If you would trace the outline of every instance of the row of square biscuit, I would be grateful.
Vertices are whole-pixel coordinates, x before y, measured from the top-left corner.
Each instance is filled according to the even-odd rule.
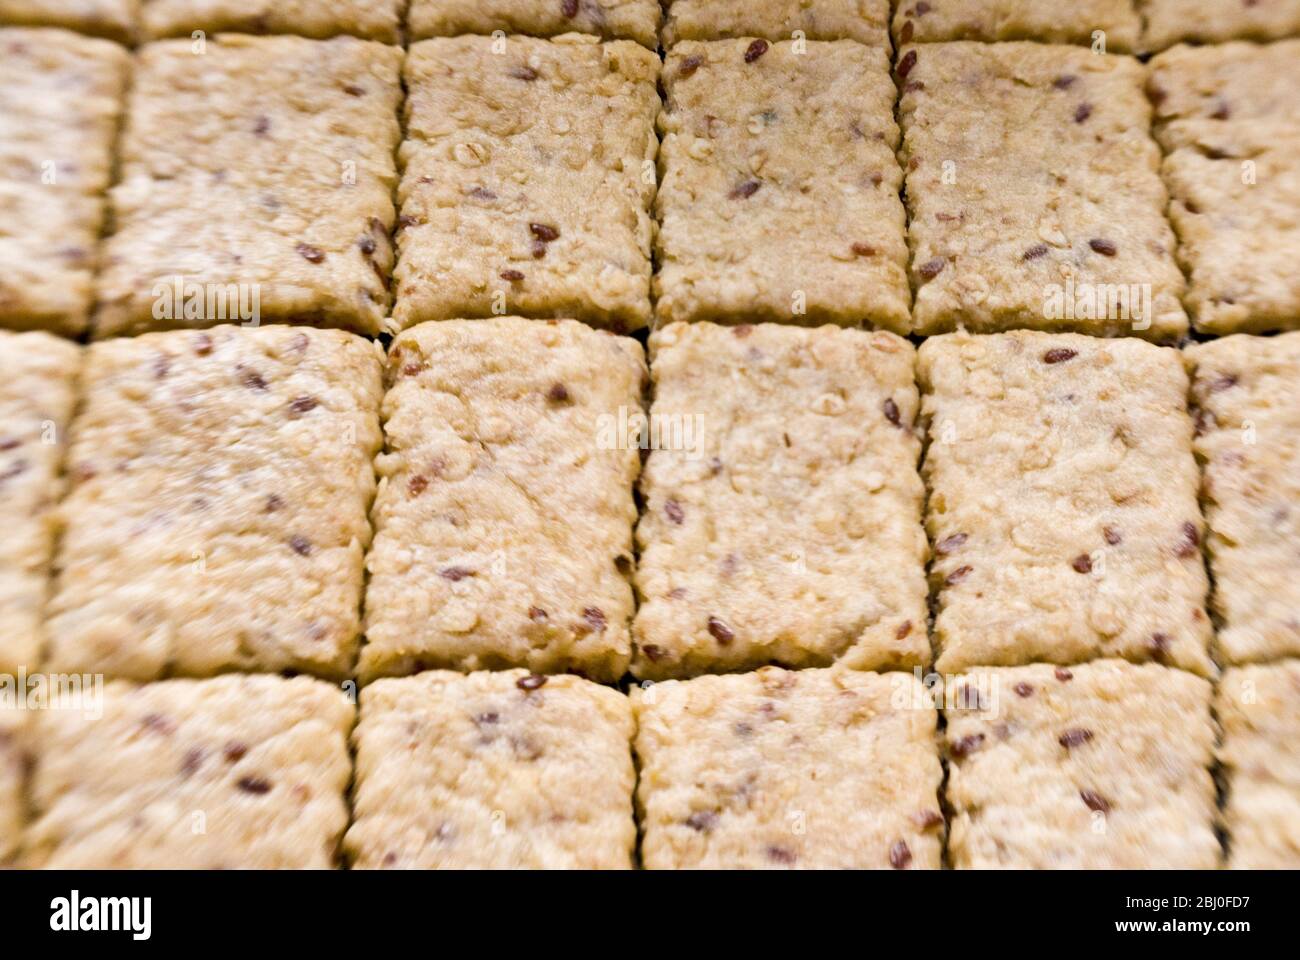
[[[196,30],[296,34],[319,38],[345,34],[392,43],[398,42],[404,30],[412,39],[499,31],[545,37],[576,31],[613,39],[634,40],[652,48],[681,41],[759,36],[776,42],[800,34],[810,40],[851,39],[884,48],[890,46],[891,0],[617,0],[410,0],[332,0],[328,3],[288,4],[254,0],[137,0],[0,0],[0,23],[59,26],[123,40],[185,36]],[[1158,51],[1181,41],[1218,42],[1235,39],[1271,40],[1300,34],[1299,0],[1259,0],[1226,6],[1212,0],[907,0],[892,12],[892,39],[897,43],[960,40],[996,41],[1013,40],[1093,44],[1100,33],[1114,51]]]
[[[927,602],[933,594],[939,670],[1116,657],[1158,661],[1211,677],[1217,659],[1233,665],[1300,654],[1297,606],[1300,331],[1266,339],[1237,335],[1178,351],[1137,340],[1028,332],[934,337],[917,349],[897,335],[832,327],[669,325],[650,337],[653,404],[644,412],[647,367],[638,341],[568,322],[499,318],[423,324],[398,336],[388,351],[348,333],[281,326],[145,334],[81,347],[42,333],[0,335],[0,523],[0,668],[102,673],[139,680],[243,670],[371,679],[434,668],[575,671],[600,681],[660,679],[765,666],[908,669],[931,662]],[[1206,546],[1216,578],[1217,639],[1207,613]],[[52,599],[45,603],[53,540],[60,529]],[[59,498],[63,445],[69,491]],[[1197,497],[1204,486],[1209,535]]]
[[[439,672],[379,681],[361,693],[359,714],[346,695],[317,680],[250,677],[163,681],[138,687],[119,682],[43,710],[0,709],[0,863],[21,849],[20,865],[59,868],[273,868],[334,866],[340,851],[355,868],[628,868],[638,859],[646,868],[938,868],[943,857],[955,868],[1213,868],[1221,863],[1211,764],[1221,762],[1228,796],[1223,815],[1233,868],[1300,866],[1300,660],[1264,667],[1233,668],[1223,679],[1214,704],[1225,734],[1217,747],[1209,682],[1169,668],[1105,660],[1071,669],[1042,665],[972,672],[937,691],[909,674],[777,669],[634,687],[630,697],[573,676],[543,678],[520,671],[463,675]],[[938,706],[947,728],[936,736]]]
[[[429,320],[502,314],[572,317],[620,331],[676,320],[867,324],[901,333],[1037,328],[1174,340],[1188,331],[1187,309],[1205,333],[1286,329],[1300,324],[1300,284],[1292,267],[1299,238],[1293,198],[1300,175],[1292,103],[1300,86],[1300,40],[1168,51],[1147,67],[1132,58],[1030,43],[910,46],[897,61],[901,102],[884,52],[856,43],[681,42],[661,70],[668,106],[660,113],[658,57],[630,41],[465,37],[424,41],[410,51],[345,37],[329,41],[237,36],[150,44],[139,51],[110,207],[111,235],[96,252],[127,55],[112,44],[45,30],[0,33],[6,175],[0,198],[23,231],[0,236],[0,325],[81,335],[94,302],[97,337],[249,319],[340,327],[371,335]],[[1156,146],[1145,87],[1156,103]]]

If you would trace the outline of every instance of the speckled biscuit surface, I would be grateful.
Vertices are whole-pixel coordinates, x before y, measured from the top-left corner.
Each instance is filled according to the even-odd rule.
[[[1213,44],[1236,39],[1259,40],[1272,40],[1300,34],[1300,0],[1139,0],[1145,22],[1143,45],[1147,51],[1161,50],[1181,41]]]
[[[0,706],[0,866],[6,865],[18,850],[24,818],[24,758],[26,711],[10,706]]]
[[[943,824],[936,795],[942,776],[934,739],[937,716],[919,681],[904,672],[883,675],[838,669],[791,672],[766,667],[753,673],[667,682],[632,690],[638,724],[636,750],[639,760],[638,804],[643,829],[642,858],[646,868],[938,868]]]
[[[632,795],[635,781],[630,742],[634,730],[630,700],[618,691],[571,676],[543,678],[516,670],[468,675],[435,671],[412,677],[377,681],[362,692],[360,721],[356,729],[357,781],[354,793],[354,821],[344,841],[351,865],[358,868],[559,869],[629,869],[636,840]]]
[[[257,329],[222,327],[204,332],[173,332],[97,343],[87,351],[82,408],[73,424],[68,462],[72,488],[59,509],[64,533],[56,560],[57,588],[50,608],[48,668],[145,680],[170,672],[194,677],[232,669],[274,672],[292,669],[338,678],[348,673],[356,654],[363,554],[371,536],[366,514],[375,486],[372,458],[380,446],[381,365],[378,347],[348,333],[276,326]]]
[[[1120,52],[1133,51],[1138,45],[1141,22],[1132,0],[930,0],[926,2],[899,0],[894,17],[894,36],[898,43],[945,41],[1038,41],[1053,44],[1081,44],[1090,46],[1097,42],[1096,32],[1103,32],[1106,49]]]
[[[35,716],[32,737],[36,759],[30,790],[33,820],[24,837],[22,865],[58,869],[327,868],[335,865],[338,841],[349,819],[344,795],[351,773],[346,741],[355,712],[342,691],[310,678],[226,676],[207,680],[172,680],[140,686],[114,681],[103,688],[102,717],[72,709],[43,711]]]
[[[135,35],[139,13],[139,0],[0,0],[0,25],[9,24],[44,27],[56,27],[97,35],[124,42],[129,41]]]
[[[1045,664],[978,671],[960,681],[976,693],[946,698],[947,800],[951,807],[948,850],[955,868],[1084,869],[1215,868],[1221,851],[1214,831],[1215,789],[1209,771],[1216,733],[1210,712],[1211,684],[1180,670],[1114,660],[1062,668]]]
[[[1019,42],[991,44],[960,42],[909,47],[901,54],[896,70],[902,89],[900,108],[908,204],[915,331],[929,335],[962,326],[978,332],[1023,327],[1173,341],[1188,329],[1180,299],[1185,282],[1174,259],[1174,235],[1164,216],[1168,196],[1158,174],[1161,153],[1148,132],[1151,108],[1143,93],[1144,67],[1131,57],[1092,54],[1088,49]]]
[[[351,35],[387,43],[399,43],[403,0],[147,0],[143,9],[144,33],[150,37],[189,36],[195,29],[211,32],[226,31],[252,34],[289,33],[312,38],[325,38],[341,35]]]
[[[40,332],[14,333],[0,331],[0,528],[5,532],[0,541],[0,674],[14,673],[23,667],[32,672],[38,665],[42,632],[42,611],[46,599],[48,570],[54,541],[54,510],[62,489],[60,468],[65,448],[66,429],[73,411],[76,378],[82,358],[79,346]]]
[[[641,554],[636,578],[641,602],[634,625],[637,676],[656,678],[749,669],[773,662],[786,666],[825,666],[837,660],[865,669],[919,665],[929,661],[924,565],[929,551],[921,521],[924,493],[917,469],[921,446],[912,429],[919,403],[913,376],[915,352],[910,343],[890,333],[768,324],[730,328],[701,323],[669,325],[652,335],[650,342],[655,393],[650,420],[659,424],[660,445],[649,453],[641,484],[644,511],[636,533]]]
[[[531,321],[514,317],[424,324],[397,337],[389,354],[390,389],[382,405],[387,451],[376,461],[381,483],[373,513],[376,541],[367,558],[366,637],[360,665],[363,680],[441,666],[467,670],[525,667],[541,673],[576,671],[595,680],[614,681],[624,675],[630,656],[632,530],[637,514],[631,491],[641,464],[637,440],[619,426],[640,415],[645,363],[639,343],[569,321]]]
[[[189,40],[163,41],[142,48],[121,145],[121,181],[110,191],[117,230],[105,243],[105,266],[97,285],[96,334],[106,336],[251,319],[222,309],[160,310],[160,297],[177,277],[206,289],[231,287],[250,301],[256,292],[259,320],[342,327],[366,333],[377,333],[390,303],[386,280],[393,257],[388,235],[393,222],[394,152],[398,139],[401,49],[350,37],[321,41],[292,37],[255,37],[227,34],[208,39],[196,55]]]
[[[1213,602],[1221,623],[1216,640],[1222,659],[1233,664],[1300,655],[1300,450],[1300,331],[1267,339],[1238,335],[1193,346],[1188,354],[1196,366],[1194,385],[1199,432],[1194,447],[1204,467],[1203,498],[1209,530],[1207,542],[1215,584]]]
[[[412,0],[408,16],[408,29],[413,39],[468,34],[490,34],[499,30],[509,34],[548,37],[574,32],[595,35],[607,39],[631,39],[653,50],[657,47],[657,33],[661,12],[659,0]]]
[[[1300,869],[1300,662],[1293,660],[1226,670],[1218,691],[1216,711],[1223,728],[1223,737],[1217,753],[1227,779],[1227,799],[1223,818],[1229,834],[1229,867],[1241,869]]]
[[[621,331],[645,326],[649,318],[651,220],[648,212],[655,188],[658,55],[635,43],[569,34],[557,40],[477,37],[438,38],[414,44],[407,60],[406,141],[402,144],[401,219],[393,328],[401,329],[424,320],[516,314],[540,317],[571,317]]]
[[[901,332],[907,331],[909,309],[903,208],[898,196],[901,174],[894,153],[899,133],[892,114],[895,95],[885,52],[849,41],[808,43],[803,54],[792,44],[742,40],[682,42],[671,49],[664,73],[668,107],[662,115],[661,184],[655,204],[661,225],[656,240],[659,270],[654,279],[659,320],[740,322],[771,320],[788,323],[857,325],[863,322]]]
[[[1109,341],[1070,334],[1052,335],[1029,331],[990,336],[955,334],[926,340],[918,352],[918,370],[931,440],[924,466],[930,492],[927,525],[936,556],[930,572],[938,603],[935,625],[941,673],[982,665],[1013,665],[1036,661],[1069,663],[1105,657],[1166,662],[1207,676],[1215,671],[1207,652],[1211,629],[1204,607],[1207,579],[1200,548],[1203,537],[1191,419],[1186,411],[1188,379],[1179,353],[1134,339]]]
[[[0,28],[0,265],[0,327],[47,330],[73,336],[85,329],[92,298],[92,277],[104,208],[103,195],[110,179],[110,154],[129,66],[128,53],[112,43],[55,30]]]
[[[1293,268],[1300,251],[1300,121],[1294,107],[1300,95],[1300,39],[1264,45],[1240,42],[1205,48],[1179,47],[1153,58],[1148,88],[1156,105],[1156,133],[1166,152],[1162,171],[1172,197],[1170,216],[1179,237],[1178,255],[1191,281],[1186,302],[1198,329],[1209,334],[1300,328],[1300,274]]]
[[[673,0],[668,6],[663,35],[665,47],[683,40],[710,40],[741,37],[765,38],[770,41],[792,40],[797,31],[807,40],[828,40],[849,39],[888,49],[889,0],[771,0]]]

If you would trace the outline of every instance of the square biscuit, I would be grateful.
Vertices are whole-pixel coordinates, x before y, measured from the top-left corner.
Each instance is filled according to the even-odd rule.
[[[425,40],[413,46],[406,62],[406,139],[402,146],[401,214],[392,329],[401,330],[423,321],[514,314],[536,317],[571,317],[621,332],[646,326],[650,317],[651,221],[649,210],[655,187],[658,56],[636,43],[569,34],[557,40],[471,36]]]
[[[633,720],[629,699],[619,691],[572,676],[543,677],[515,671],[464,674],[434,671],[407,678],[379,680],[362,691],[360,719],[354,735],[357,769],[353,800],[354,819],[343,844],[353,868],[476,869],[630,869],[636,841],[632,794],[636,780],[631,751]]]
[[[50,562],[55,540],[55,510],[62,490],[61,467],[66,444],[67,427],[73,413],[82,348],[69,342],[41,332],[15,333],[0,331],[0,528],[5,532],[0,541],[0,675],[36,670],[41,647],[43,610],[46,600]]]
[[[1209,530],[1207,545],[1214,582],[1212,601],[1220,626],[1215,642],[1223,661],[1236,664],[1300,655],[1300,469],[1300,331],[1267,338],[1237,335],[1192,346],[1187,352],[1196,369],[1193,385],[1198,425],[1195,449],[1203,468],[1202,498]]]
[[[25,817],[24,802],[26,761],[25,756],[27,711],[9,705],[0,705],[0,868],[6,866],[18,851]]]
[[[1174,258],[1175,237],[1164,215],[1168,196],[1159,176],[1160,151],[1148,131],[1152,111],[1143,91],[1145,68],[1132,57],[1093,54],[1089,49],[1020,42],[989,44],[958,42],[909,47],[895,69],[903,90],[900,103],[911,253],[914,331],[928,335],[964,327],[977,332],[1027,328],[1172,341],[1186,332],[1187,320],[1180,298],[1186,283]]]
[[[1228,867],[1236,869],[1300,869],[1300,661],[1289,659],[1273,664],[1227,669],[1217,692],[1216,711],[1224,731],[1218,754],[1226,782],[1225,826],[1228,832]]]
[[[937,799],[942,773],[935,742],[936,712],[919,680],[907,673],[878,674],[839,669],[790,672],[769,666],[753,673],[668,681],[632,691],[638,727],[635,743],[640,773],[637,798],[643,835],[642,860],[647,869],[866,868],[939,868],[944,824]]]
[[[1300,35],[1300,0],[1243,0],[1237,4],[1219,0],[1139,0],[1145,23],[1142,47],[1148,51],[1159,51],[1180,42],[1215,44],[1238,39],[1266,41]]]
[[[886,52],[851,41],[807,42],[805,52],[790,42],[740,40],[679,43],[670,50],[664,72],[667,105],[661,117],[660,186],[656,200],[658,270],[654,279],[658,320],[860,325],[863,321],[901,333],[908,330],[910,298],[907,282],[904,211],[898,195],[902,176],[894,153],[899,135],[892,108],[897,91],[889,78]]]
[[[1167,663],[1210,677],[1215,671],[1208,652],[1212,628],[1204,607],[1208,586],[1202,553],[1203,523],[1198,502],[1199,475],[1192,449],[1193,424],[1187,412],[1188,378],[1179,352],[1134,339],[1104,340],[1078,335],[1025,331],[989,336],[955,334],[929,339],[918,350],[918,370],[930,440],[924,467],[929,495],[927,525],[935,555],[930,577],[936,596],[937,669],[946,673],[981,665],[1010,666],[1039,661],[1066,664],[1107,657]]]
[[[170,680],[139,686],[117,680],[102,687],[102,715],[76,709],[46,710],[32,718],[35,765],[30,788],[33,821],[25,834],[21,866],[58,869],[279,869],[328,868],[337,865],[337,847],[349,817],[345,795],[351,772],[347,741],[355,710],[343,692],[316,679],[231,675],[205,680]]]
[[[373,512],[375,543],[367,557],[366,638],[359,669],[363,681],[437,667],[466,671],[526,667],[537,673],[576,672],[598,681],[618,681],[630,660],[632,533],[637,514],[632,491],[640,465],[639,442],[630,427],[639,419],[646,371],[641,344],[571,321],[534,321],[508,317],[423,324],[395,338],[389,356],[390,389],[383,402],[386,451],[377,461],[380,484]]]
[[[136,36],[140,11],[140,0],[0,0],[0,25],[15,25],[33,27],[54,27],[107,38],[125,43],[129,42]],[[59,112],[50,112],[49,116],[59,116]]]
[[[1180,670],[1108,660],[1065,668],[1044,664],[977,671],[962,678],[963,689],[955,699],[945,693],[946,747],[949,760],[946,798],[952,814],[948,848],[953,867],[960,869],[1214,869],[1221,851],[1214,827],[1216,793],[1210,770],[1217,732],[1210,711],[1211,683]]]
[[[94,343],[87,353],[82,407],[71,428],[70,492],[59,508],[63,534],[56,561],[56,591],[49,607],[48,669],[148,680],[169,674],[198,677],[231,670],[259,672],[301,671],[341,679],[349,674],[357,651],[364,551],[371,537],[367,513],[375,487],[372,459],[381,444],[378,413],[383,384],[379,348],[348,333],[281,326],[247,329],[226,326],[203,332],[176,331]]]
[[[157,329],[212,326],[224,322],[289,322],[377,333],[387,313],[393,207],[402,50],[349,36],[322,41],[287,36],[259,37],[225,34],[206,40],[197,54],[190,40],[161,41],[141,48],[121,146],[121,177],[110,193],[116,230],[105,242],[104,269],[98,277],[95,334],[106,337]],[[184,309],[169,303],[169,288],[182,283],[205,295],[186,296]],[[226,303],[213,303],[213,292],[227,293]],[[238,311],[227,302],[238,295]]]
[[[710,40],[751,37],[777,41],[793,40],[797,32],[803,39],[824,41],[849,39],[888,50],[890,0],[820,0],[815,5],[807,0],[672,0],[666,4],[666,17],[663,33],[664,46],[669,47],[683,40]]]
[[[497,31],[536,37],[550,37],[573,32],[595,35],[605,39],[630,39],[655,51],[661,12],[659,0],[411,0],[408,16],[408,32],[413,40],[468,34],[491,34]]]
[[[1133,0],[928,0],[899,0],[894,17],[894,37],[899,46],[912,42],[961,41],[1037,41],[1045,43],[1095,45],[1098,31],[1103,33],[1106,48],[1120,53],[1137,50],[1142,23]]]
[[[1178,47],[1151,60],[1149,90],[1156,107],[1156,134],[1166,152],[1162,172],[1172,197],[1169,213],[1179,238],[1178,256],[1190,280],[1186,303],[1198,330],[1208,334],[1253,333],[1300,328],[1300,276],[1293,266],[1300,253],[1300,216],[1296,215],[1300,188],[1300,120],[1294,107],[1300,96],[1300,39],[1264,45],[1240,42],[1205,48]]]
[[[729,328],[699,323],[668,325],[650,337],[655,399],[649,415],[661,438],[649,455],[640,484],[644,509],[636,532],[640,555],[636,580],[641,601],[633,626],[636,676],[654,679],[750,669],[773,663],[787,667],[827,666],[838,661],[859,669],[908,668],[928,663],[926,562],[928,546],[921,520],[925,493],[917,469],[921,445],[912,428],[919,408],[912,344],[891,333],[767,324]]]
[[[130,65],[129,54],[114,43],[50,29],[0,28],[0,265],[0,327],[47,330],[72,337],[83,333],[93,300],[92,280],[111,171],[111,153]]]
[[[396,45],[401,42],[401,22],[404,0],[147,0],[142,11],[143,33],[151,39],[188,36],[197,29],[211,34],[224,31],[247,34],[270,34],[287,33],[310,38],[323,39],[341,35],[349,35]]]

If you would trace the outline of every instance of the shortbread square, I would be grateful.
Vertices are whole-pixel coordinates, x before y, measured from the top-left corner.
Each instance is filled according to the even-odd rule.
[[[631,751],[633,721],[630,700],[621,692],[571,676],[542,677],[517,670],[464,675],[436,670],[407,678],[379,680],[362,691],[360,719],[355,732],[357,763],[353,821],[344,843],[351,863],[355,868],[476,869],[626,869],[632,866],[636,837],[632,797],[635,780]]]
[[[400,44],[404,0],[147,0],[142,11],[144,31],[149,38],[188,37],[196,30],[211,34],[224,31],[247,34],[292,34],[303,37],[323,39],[341,35],[349,35],[390,44]]]
[[[141,0],[0,0],[0,25],[15,25],[35,27],[54,27],[102,37],[125,43],[133,40],[138,30]]]
[[[655,51],[661,11],[659,0],[411,0],[407,28],[415,41],[431,37],[502,33],[539,37],[550,37],[570,33],[593,34],[604,39],[631,39]]]
[[[822,41],[848,39],[889,50],[890,0],[820,0],[815,4],[802,0],[672,0],[664,4],[667,17],[663,29],[664,47],[670,47],[682,40],[711,40],[747,37],[778,41],[800,39]]]
[[[1217,44],[1233,40],[1267,41],[1300,35],[1300,0],[1242,0],[1238,3],[1221,0],[1138,0],[1144,18],[1143,47],[1149,51],[1159,51],[1181,42]]]
[[[894,36],[899,46],[915,41],[921,43],[940,41],[1036,41],[1048,44],[1079,44],[1102,51],[1127,52],[1137,50],[1142,23],[1133,0],[927,0],[898,0],[894,17]]]

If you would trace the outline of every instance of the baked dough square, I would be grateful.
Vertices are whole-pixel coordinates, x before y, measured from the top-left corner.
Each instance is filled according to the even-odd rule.
[[[0,25],[14,25],[38,27],[56,27],[127,43],[133,39],[137,31],[141,0],[0,0]],[[50,112],[49,116],[60,116],[60,112]]]
[[[1228,867],[1238,869],[1300,869],[1300,661],[1289,659],[1274,664],[1228,669],[1219,685],[1216,710],[1224,731],[1218,754],[1226,782],[1225,826],[1228,832]]]
[[[467,34],[491,34],[497,31],[539,37],[550,37],[573,32],[595,35],[605,39],[630,39],[656,51],[661,9],[659,0],[412,0],[408,16],[408,30],[413,40]]]
[[[1215,641],[1222,661],[1238,664],[1300,655],[1300,470],[1300,331],[1267,338],[1237,335],[1196,345],[1187,351],[1196,369],[1193,388],[1197,407],[1196,453],[1203,466],[1202,499],[1209,529],[1207,544],[1214,581],[1212,600],[1220,625]]]
[[[395,151],[398,141],[401,49],[345,36],[323,41],[286,36],[264,37],[225,34],[202,41],[170,40],[142,47],[121,143],[120,180],[110,191],[116,231],[105,241],[104,269],[98,277],[95,334],[105,337],[157,329],[212,326],[224,322],[281,322],[338,327],[371,334],[379,331],[390,301],[387,283],[392,256],[389,234],[394,221]],[[188,290],[183,309],[169,301],[175,287]]]
[[[36,671],[42,640],[42,618],[48,587],[49,567],[55,539],[55,511],[63,486],[60,470],[66,445],[67,427],[73,412],[82,351],[77,345],[41,332],[15,333],[0,331],[0,528],[5,532],[0,541],[0,675],[17,673],[21,669]]]
[[[74,337],[85,331],[92,302],[92,280],[111,169],[111,152],[130,66],[128,53],[116,44],[52,29],[0,28],[0,265],[0,327],[45,330]]]
[[[659,436],[642,472],[637,585],[641,601],[633,626],[636,676],[655,679],[751,669],[771,663],[792,668],[844,663],[860,669],[907,668],[928,663],[926,561],[929,550],[921,520],[925,493],[917,469],[921,443],[912,429],[920,403],[914,380],[915,349],[893,333],[769,324],[730,327],[677,323],[658,330],[650,339],[655,399],[649,417]]]
[[[948,852],[956,869],[1214,869],[1221,853],[1214,827],[1216,793],[1210,771],[1217,731],[1210,713],[1211,683],[1180,670],[1108,660],[1063,668],[1047,664],[982,670],[951,681],[955,695],[945,692],[946,749],[949,760],[946,798],[951,810]]]
[[[632,532],[637,513],[632,491],[641,463],[636,431],[646,370],[640,343],[574,322],[503,318],[423,324],[395,338],[389,354],[390,389],[383,403],[386,450],[376,463],[381,482],[373,512],[375,543],[367,557],[366,638],[359,669],[363,681],[442,667],[466,671],[525,667],[539,673],[576,672],[598,681],[618,681],[630,660]]]
[[[1164,216],[1168,197],[1159,175],[1160,151],[1149,133],[1151,107],[1144,94],[1145,67],[1132,57],[1094,54],[1089,49],[1022,42],[988,44],[956,42],[908,47],[901,55],[895,71],[902,88],[900,105],[911,255],[914,332],[932,334],[963,327],[978,332],[1026,328],[1174,341],[1188,330],[1181,298],[1185,282],[1174,257],[1175,236]]]
[[[570,317],[622,332],[646,326],[650,316],[650,205],[655,189],[655,119],[660,103],[656,90],[660,64],[656,53],[629,41],[600,42],[594,37],[570,33],[556,40],[470,36],[426,40],[413,45],[406,63],[406,139],[402,146],[401,213],[393,330],[401,330],[421,321],[514,314],[536,317]]]
[[[1158,51],[1182,42],[1214,44],[1236,39],[1266,41],[1300,35],[1300,0],[1243,0],[1239,2],[1225,2],[1221,0],[1139,0],[1144,19],[1143,48],[1149,51]]]
[[[794,40],[799,33],[802,39],[823,41],[849,39],[888,50],[890,0],[819,0],[815,4],[805,0],[673,0],[665,4],[666,16],[663,33],[664,44],[667,48],[682,40],[711,40],[747,37],[765,38],[770,41]]]
[[[357,650],[363,551],[371,539],[367,513],[375,487],[372,459],[380,447],[381,354],[374,344],[344,332],[280,326],[249,329],[226,326],[203,332],[177,331],[99,342],[87,350],[82,407],[71,427],[70,492],[59,508],[63,534],[56,562],[56,590],[49,608],[47,667],[52,671],[91,672],[145,681],[169,674],[200,677],[231,670],[264,672],[299,671],[340,679],[349,675]]]
[[[638,793],[644,866],[649,869],[822,868],[939,868],[944,824],[937,796],[942,777],[935,741],[936,713],[920,681],[908,673],[877,674],[833,668],[792,672],[770,667],[752,673],[670,681],[632,690],[638,726],[636,745],[640,774]]]
[[[1177,47],[1151,60],[1148,90],[1156,108],[1156,135],[1164,148],[1163,175],[1171,195],[1170,216],[1179,237],[1178,256],[1190,280],[1186,303],[1198,330],[1208,334],[1253,333],[1300,328],[1300,274],[1294,269],[1300,246],[1300,125],[1295,106],[1300,95],[1300,39],[1265,45],[1240,42],[1205,48]]]
[[[433,671],[406,678],[380,680],[361,691],[360,719],[354,735],[357,769],[353,800],[354,818],[343,845],[354,868],[477,869],[630,869],[637,837],[632,796],[636,777],[631,756],[632,710],[626,695],[573,676],[542,677],[514,670],[463,674]]]
[[[912,42],[957,41],[1036,41],[1052,44],[1081,44],[1091,47],[1104,40],[1105,48],[1119,53],[1137,49],[1142,22],[1132,0],[927,0],[899,0],[894,17],[894,36],[899,46]]]
[[[1201,546],[1205,534],[1198,499],[1199,475],[1192,449],[1193,423],[1185,407],[1190,383],[1179,352],[1134,339],[1105,340],[1078,335],[1022,331],[992,336],[952,334],[926,340],[918,351],[918,370],[930,440],[923,469],[929,492],[927,525],[935,555],[930,574],[937,603],[935,625],[939,672],[949,673],[977,666],[1010,666],[1039,661],[1066,664],[1106,657],[1166,663],[1209,677],[1215,673],[1208,651],[1212,629],[1204,607],[1208,586]]]
[[[30,790],[33,820],[25,835],[21,865],[55,869],[274,869],[329,868],[337,865],[337,847],[349,817],[345,797],[351,771],[347,740],[356,710],[342,691],[316,679],[231,675],[205,680],[170,680],[139,686],[116,680],[102,690],[102,716],[76,709],[47,710],[34,715],[32,737],[35,761]]]
[[[902,177],[895,154],[899,136],[892,109],[896,95],[885,51],[849,41],[795,43],[741,40],[679,43],[670,50],[664,72],[667,105],[662,115],[661,184],[655,204],[660,226],[657,236],[656,313],[660,321],[777,322],[804,324],[872,325],[900,332],[908,331],[910,296],[907,284],[904,210],[898,196]]]
[[[8,865],[19,849],[24,818],[24,781],[26,765],[25,752],[27,711],[12,706],[0,705],[0,867]]]
[[[195,31],[204,31],[209,34],[224,31],[248,34],[270,34],[287,33],[310,38],[323,39],[341,35],[350,35],[391,44],[400,43],[404,0],[147,0],[142,11],[143,31],[150,39],[189,36]]]

